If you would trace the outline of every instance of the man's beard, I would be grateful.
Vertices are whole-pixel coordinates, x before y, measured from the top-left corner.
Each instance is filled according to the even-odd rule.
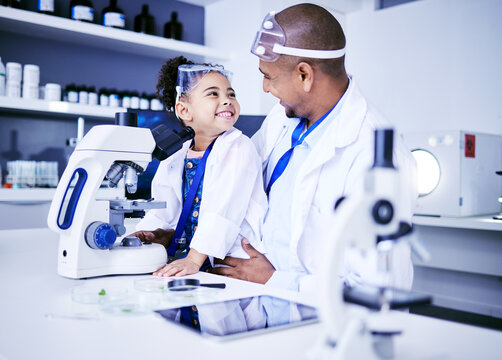
[[[298,117],[294,110],[290,108],[286,108],[285,111],[285,115],[289,118],[296,118]]]

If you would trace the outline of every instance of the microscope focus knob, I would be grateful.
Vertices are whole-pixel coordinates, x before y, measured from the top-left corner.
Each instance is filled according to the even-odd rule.
[[[114,244],[117,238],[117,234],[113,226],[109,224],[99,221],[97,221],[90,224],[87,228],[85,232],[85,238],[87,243],[90,247],[94,249],[103,250],[110,249]]]
[[[393,218],[394,212],[392,204],[387,200],[379,200],[374,204],[372,212],[373,218],[375,222],[382,225],[386,225],[391,222],[392,218]]]

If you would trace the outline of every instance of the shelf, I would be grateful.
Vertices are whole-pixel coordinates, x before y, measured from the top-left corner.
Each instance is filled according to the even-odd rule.
[[[219,51],[200,45],[131,31],[107,27],[101,25],[76,21],[70,19],[23,10],[0,6],[0,30],[15,33],[72,43],[77,43],[81,46],[86,46],[150,57],[165,59],[182,54],[190,57],[197,61],[212,60],[224,60],[228,59]]]
[[[415,215],[412,219],[414,225],[438,227],[480,230],[502,231],[502,220],[495,220],[492,218],[495,214],[492,215],[488,215],[468,217],[436,217]]]
[[[104,119],[115,119],[115,112],[124,112],[128,109],[122,108],[109,107],[79,104],[59,101],[48,101],[0,96],[0,110],[4,110],[18,112],[33,112],[49,114],[71,115]]]
[[[0,188],[0,204],[34,204],[51,202],[54,196],[56,189],[54,188],[33,188],[11,189]],[[96,197],[99,199],[108,199],[123,198],[123,188],[102,188],[98,190]]]

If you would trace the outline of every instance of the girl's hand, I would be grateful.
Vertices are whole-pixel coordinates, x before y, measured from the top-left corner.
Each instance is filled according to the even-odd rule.
[[[193,274],[197,273],[207,257],[207,256],[199,253],[195,250],[191,249],[188,254],[185,258],[176,260],[158,270],[153,273],[154,276],[166,277],[173,276],[179,277]]]
[[[200,266],[187,258],[176,260],[167,265],[153,273],[154,276],[166,277],[173,276],[182,276],[194,274],[198,272],[200,268]]]

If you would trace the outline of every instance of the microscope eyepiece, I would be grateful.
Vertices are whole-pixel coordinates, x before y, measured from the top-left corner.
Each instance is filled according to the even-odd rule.
[[[374,156],[374,162],[373,167],[377,167],[394,168],[393,161],[393,141],[394,133],[393,129],[375,129]]]
[[[183,143],[188,140],[193,139],[195,135],[193,128],[187,126],[183,128],[178,134],[180,137]]]
[[[156,158],[161,161],[164,160],[182,148],[183,143],[191,139],[195,136],[194,130],[190,127],[185,127],[178,132],[171,131],[166,125],[162,124],[151,130],[153,136],[156,143],[156,146],[152,154]]]

